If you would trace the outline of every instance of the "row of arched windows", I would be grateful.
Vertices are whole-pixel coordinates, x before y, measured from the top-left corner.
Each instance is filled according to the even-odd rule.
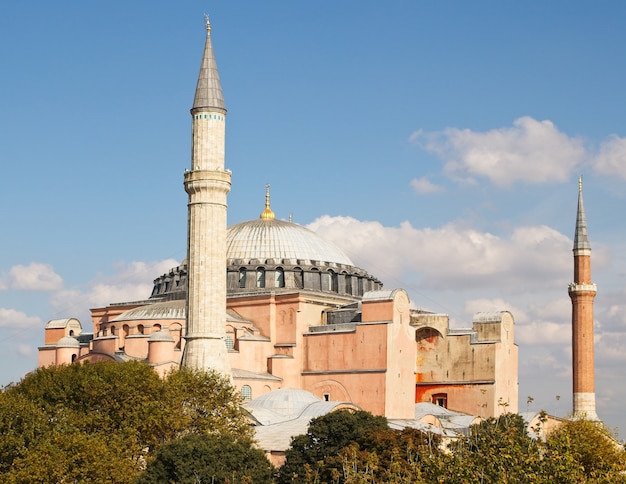
[[[280,268],[276,268],[274,271],[274,287],[279,288],[285,288],[285,280],[284,269]],[[266,270],[263,268],[257,268],[255,272],[256,282],[255,286],[258,288],[266,288]],[[248,272],[252,272],[242,267],[239,271],[239,288],[245,288],[246,286],[247,276]]]
[[[253,271],[243,268],[239,268],[239,288],[243,289],[247,287],[247,279],[250,273],[254,273],[255,277],[255,288],[263,288],[267,287],[266,272],[265,268],[260,267]],[[319,288],[333,292],[339,292],[338,278],[338,274],[332,271],[322,272],[315,268],[311,272],[319,274]],[[285,273],[283,268],[277,268],[273,271],[274,277],[274,283],[273,287],[278,288],[282,288],[286,287],[285,278]],[[294,271],[294,278],[295,286],[300,289],[304,289],[304,272],[301,268]],[[352,294],[352,285],[351,276],[346,275],[346,293]]]

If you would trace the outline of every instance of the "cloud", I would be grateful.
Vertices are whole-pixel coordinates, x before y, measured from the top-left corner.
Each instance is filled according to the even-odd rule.
[[[100,307],[116,302],[140,301],[150,298],[153,286],[153,280],[179,264],[175,259],[164,259],[166,260],[148,262],[136,261],[128,263],[120,262],[114,268],[115,272],[111,275],[98,275],[83,288],[72,288],[59,291],[53,295],[50,302],[58,317],[76,317],[82,320],[89,318],[89,308]]]
[[[513,126],[491,130],[486,132],[477,132],[467,129],[448,128],[439,132],[424,133],[420,130],[414,133],[411,138],[426,150],[435,154],[444,161],[444,172],[454,180],[473,183],[476,177],[484,177],[499,187],[507,187],[517,182],[533,184],[561,182],[566,182],[588,155],[581,139],[564,134],[549,120],[539,121],[529,117],[521,117],[514,121]]]
[[[515,334],[516,343],[523,345],[567,345],[571,344],[571,326],[567,323],[560,323],[549,321],[545,321],[535,320],[530,323],[517,326]]]
[[[31,357],[37,354],[36,349],[36,348],[30,345],[24,344],[20,344],[16,346],[16,351],[19,356],[26,357]]]
[[[307,226],[346,251],[355,264],[371,272],[392,287],[399,282],[405,288],[407,280],[416,283],[418,289],[464,291],[468,292],[482,287],[497,287],[499,291],[505,290],[519,292],[529,288],[534,291],[547,287],[566,287],[571,270],[571,239],[547,226],[529,226],[519,227],[505,237],[465,227],[461,224],[451,223],[438,228],[416,228],[406,221],[398,227],[386,227],[378,222],[360,221],[350,217],[322,216]],[[345,233],[351,233],[347,239]]]
[[[411,180],[410,184],[411,186],[417,194],[424,195],[435,193],[443,191],[443,187],[434,184],[424,177]]]
[[[599,152],[593,161],[594,169],[599,173],[610,176],[616,175],[625,180],[626,180],[626,138],[621,138],[617,136],[613,135],[603,142],[600,146]]]
[[[20,328],[29,327],[39,327],[42,321],[39,317],[33,316],[29,316],[24,313],[14,309],[0,308],[0,327]]]
[[[33,262],[27,266],[21,265],[15,265],[10,269],[11,283],[11,288],[19,290],[30,291],[43,291],[45,292],[59,290],[63,284],[61,276],[55,273],[54,269],[48,264]]]
[[[517,324],[528,319],[528,317],[524,310],[515,306],[506,300],[500,298],[488,299],[483,298],[481,299],[473,299],[465,301],[465,309],[467,313],[474,314],[478,312],[505,311],[511,312],[514,316],[515,323]]]

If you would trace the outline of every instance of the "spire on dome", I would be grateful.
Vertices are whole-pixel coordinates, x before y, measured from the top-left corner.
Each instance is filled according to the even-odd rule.
[[[579,178],[579,189],[578,204],[573,252],[574,251],[576,255],[590,255],[591,248],[588,237],[586,218],[584,210],[582,190],[582,174]]]
[[[268,183],[266,186],[265,204],[265,208],[261,215],[260,214],[260,219],[265,220],[273,220],[275,219],[275,215],[273,211],[271,210],[270,205],[270,186]]]
[[[198,79],[192,111],[204,108],[212,108],[221,110],[226,112],[217,66],[214,55],[210,36],[211,28],[208,15],[205,15],[205,19],[207,34],[204,52]]]

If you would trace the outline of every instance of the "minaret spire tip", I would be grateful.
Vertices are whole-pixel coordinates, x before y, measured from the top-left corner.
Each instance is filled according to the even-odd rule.
[[[205,13],[204,16],[205,24],[207,32],[210,32],[211,30],[211,26],[209,16],[210,15]]]

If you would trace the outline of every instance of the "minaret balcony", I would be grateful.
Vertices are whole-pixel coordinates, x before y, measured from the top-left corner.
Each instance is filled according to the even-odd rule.
[[[592,293],[597,293],[597,288],[596,284],[582,284],[570,283],[568,287],[568,291],[570,294],[575,293],[587,292]]]

